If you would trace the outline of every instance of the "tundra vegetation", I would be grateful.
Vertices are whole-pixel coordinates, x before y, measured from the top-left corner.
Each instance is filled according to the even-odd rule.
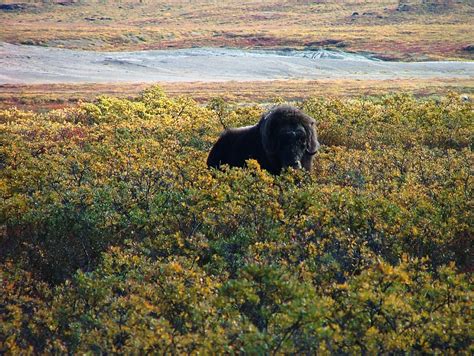
[[[168,98],[160,88],[152,87],[131,100],[105,96],[73,107],[39,113],[11,108],[0,112],[0,192],[1,196],[0,275],[0,353],[136,353],[140,352],[293,354],[298,353],[472,353],[473,186],[473,104],[453,94],[433,99],[417,99],[405,93],[374,98],[308,99],[297,105],[316,120],[319,139],[323,146],[315,158],[312,172],[289,169],[276,177],[261,169],[255,160],[246,167],[210,171],[206,166],[207,153],[223,128],[254,124],[266,108],[259,106],[233,106],[221,99],[211,99],[204,106],[187,97]]]
[[[444,96],[453,91],[461,93],[471,100],[474,100],[474,78],[466,79],[431,78],[425,79],[363,80],[345,79],[301,80],[280,80],[241,82],[237,81],[223,82],[182,82],[160,83],[160,85],[170,97],[187,96],[203,104],[214,98],[219,97],[230,103],[248,104],[261,103],[302,101],[309,97],[333,97],[356,98],[364,95],[377,96],[400,92],[410,93],[418,97],[425,97]],[[92,102],[98,95],[105,95],[131,99],[151,85],[139,82],[129,84],[48,84],[18,85],[10,84],[0,85],[0,109],[6,109],[14,106],[21,109],[40,112],[73,106],[82,101]]]
[[[424,59],[473,59],[474,47],[472,32],[474,9],[472,0],[325,0],[321,1],[293,0],[240,1],[186,0],[161,1],[139,0],[105,1],[54,0],[39,2],[29,2],[18,8],[0,8],[0,41],[23,44],[110,51],[152,49],[185,48],[196,46],[216,46],[262,48],[336,48],[351,51],[366,51],[375,53],[387,59],[417,60]],[[14,0],[6,3],[21,2]]]

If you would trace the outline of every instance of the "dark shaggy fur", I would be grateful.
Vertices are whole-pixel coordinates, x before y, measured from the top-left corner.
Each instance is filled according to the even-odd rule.
[[[318,141],[315,125],[315,120],[294,107],[288,106],[279,106],[266,113],[256,125],[238,128],[233,128],[225,130],[212,148],[207,161],[207,166],[218,168],[222,165],[227,164],[232,167],[244,167],[246,159],[256,159],[261,167],[273,174],[278,174],[287,167],[304,168],[310,172],[313,158],[320,145]]]

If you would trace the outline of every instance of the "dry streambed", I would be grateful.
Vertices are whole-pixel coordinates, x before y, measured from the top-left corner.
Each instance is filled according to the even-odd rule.
[[[247,81],[289,79],[383,79],[474,78],[474,62],[454,62],[450,61],[430,62],[388,62],[361,55],[323,50],[315,51],[294,51],[246,50],[222,48],[205,48],[170,50],[126,52],[106,52],[84,51],[0,43],[0,84],[78,83],[147,82],[178,82]]]

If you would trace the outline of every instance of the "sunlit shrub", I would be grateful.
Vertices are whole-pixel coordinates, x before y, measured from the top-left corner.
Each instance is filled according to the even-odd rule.
[[[345,353],[452,352],[469,350],[469,277],[459,273],[472,271],[473,105],[451,96],[438,100],[418,100],[405,94],[371,99],[311,99],[299,105],[317,120],[322,149],[317,155],[312,173],[290,170],[274,177],[250,160],[246,169],[209,170],[205,165],[207,154],[223,128],[256,123],[264,109],[256,106],[233,106],[217,98],[204,107],[186,97],[171,99],[155,86],[134,100],[101,97],[94,103],[81,103],[77,107],[41,114],[27,113],[13,109],[0,112],[0,162],[2,283],[9,288],[2,289],[0,339],[5,340],[0,350],[35,352],[152,352]]]

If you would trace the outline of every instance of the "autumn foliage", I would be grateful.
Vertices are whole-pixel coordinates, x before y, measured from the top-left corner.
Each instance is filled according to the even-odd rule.
[[[276,177],[261,169],[256,161],[249,161],[246,169],[207,170],[206,156],[224,126],[254,125],[265,108],[258,106],[233,106],[216,98],[203,107],[187,97],[170,99],[156,86],[133,100],[105,97],[67,109],[40,114],[13,109],[0,111],[0,181],[2,234],[0,238],[0,353],[106,353],[198,353],[304,354],[361,353],[472,353],[472,330],[473,138],[473,104],[451,95],[443,98],[418,100],[405,94],[363,99],[310,99],[298,105],[317,120],[321,148],[311,173],[290,170]]]

